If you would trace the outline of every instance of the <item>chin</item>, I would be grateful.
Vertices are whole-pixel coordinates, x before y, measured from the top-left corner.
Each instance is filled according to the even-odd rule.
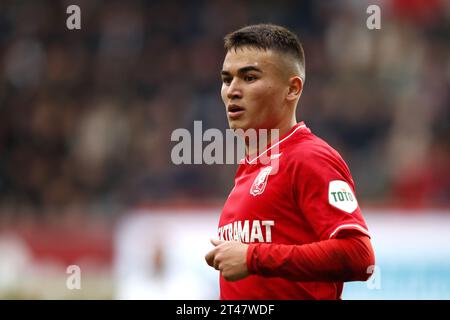
[[[240,129],[244,130],[244,131],[248,129],[248,125],[240,121],[229,121],[229,125],[230,129],[235,130]]]

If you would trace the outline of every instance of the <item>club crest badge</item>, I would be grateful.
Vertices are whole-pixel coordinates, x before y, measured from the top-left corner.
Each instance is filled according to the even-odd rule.
[[[264,192],[272,167],[268,166],[261,169],[261,170],[255,179],[250,189],[250,193],[254,196],[260,195]]]

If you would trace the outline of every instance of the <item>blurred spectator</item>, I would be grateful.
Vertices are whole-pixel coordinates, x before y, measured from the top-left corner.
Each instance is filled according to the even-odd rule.
[[[224,111],[219,94],[221,84],[219,74],[223,57],[222,38],[226,33],[246,24],[268,22],[283,24],[298,32],[306,51],[307,80],[299,110],[299,119],[305,120],[315,133],[330,141],[342,154],[352,168],[361,202],[413,206],[448,206],[450,193],[448,127],[450,96],[449,23],[450,5],[443,1],[401,1],[374,1],[382,7],[382,29],[371,31],[365,27],[367,3],[356,1],[279,1],[275,2],[241,1],[195,1],[187,3],[172,1],[131,1],[125,2],[79,1],[82,13],[82,30],[70,31],[65,28],[66,10],[64,3],[49,1],[0,3],[0,212],[62,212],[80,208],[88,212],[96,211],[114,213],[125,207],[157,202],[172,203],[188,200],[223,199],[231,188],[229,176],[234,174],[235,166],[205,165],[176,166],[170,161],[171,131],[182,127],[193,131],[193,120],[202,120],[204,130],[213,127],[223,130],[227,127]]]

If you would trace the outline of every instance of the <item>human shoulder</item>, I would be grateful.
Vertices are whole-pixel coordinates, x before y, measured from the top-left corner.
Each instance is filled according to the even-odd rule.
[[[294,180],[301,184],[307,183],[320,184],[319,181],[326,184],[334,180],[342,180],[347,181],[353,184],[353,180],[349,168],[339,153],[332,147],[328,143],[314,135],[305,139],[299,140],[288,156],[289,162],[287,169]]]
[[[325,162],[343,162],[342,158],[339,153],[324,140],[311,133],[309,133],[297,138],[293,140],[291,145],[287,153],[290,161],[294,164],[299,165],[304,165],[308,166],[322,164]]]

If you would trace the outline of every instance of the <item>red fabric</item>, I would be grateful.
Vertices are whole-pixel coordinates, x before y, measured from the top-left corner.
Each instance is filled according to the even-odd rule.
[[[443,0],[393,0],[390,4],[397,19],[402,18],[407,21],[408,21],[416,26],[421,24],[426,25],[434,22],[439,15],[444,9]]]
[[[368,272],[368,267],[374,265],[375,259],[370,240],[367,236],[359,235],[338,239],[331,239],[304,245],[260,244],[250,244],[247,256],[247,265],[250,273],[261,275],[265,277],[282,277],[294,281],[365,281],[371,276]]]
[[[280,139],[276,149],[269,146],[267,154],[277,159],[278,163],[274,162],[269,164],[258,161],[251,162],[248,158],[239,165],[235,179],[235,184],[223,208],[218,227],[218,237],[223,240],[235,240],[250,244],[257,243],[284,245],[305,245],[336,237],[344,230],[351,230],[364,235],[369,233],[357,202],[353,179],[347,166],[338,153],[325,142],[314,135],[303,123],[299,123]],[[339,299],[343,286],[343,281],[312,281],[306,282],[294,281],[281,277],[266,277],[255,274],[238,281],[230,282],[220,277],[220,299]],[[347,206],[342,207],[337,202],[339,195]],[[353,201],[344,199],[340,190],[345,190],[345,195]],[[338,182],[338,189],[332,187],[334,182]]]

